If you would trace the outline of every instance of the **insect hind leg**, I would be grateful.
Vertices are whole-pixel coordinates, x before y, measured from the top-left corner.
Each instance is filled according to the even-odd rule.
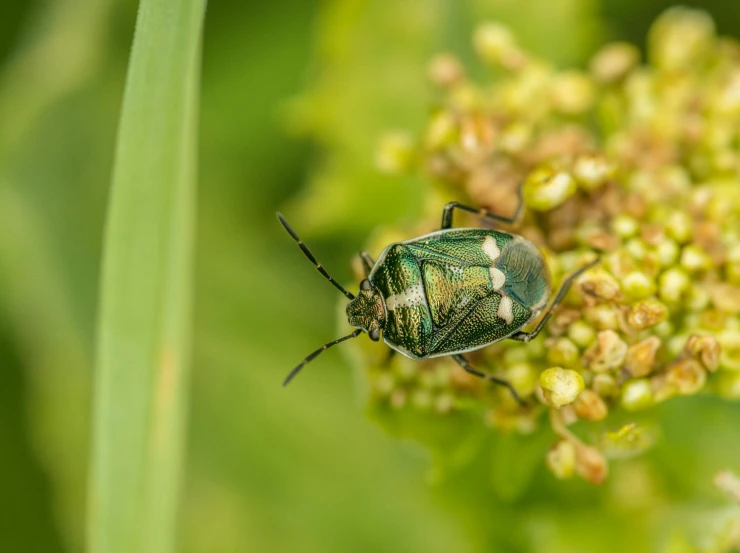
[[[520,331],[513,334],[510,339],[522,342],[528,342],[535,338],[542,330],[548,321],[554,309],[558,307],[567,293],[573,281],[584,272],[600,262],[599,257],[593,261],[585,265],[569,276],[562,284],[553,302],[548,309],[533,331],[527,332]]]
[[[452,356],[455,361],[467,372],[478,377],[492,382],[498,385],[504,386],[508,389],[512,396],[522,407],[526,405],[514,388],[511,383],[504,379],[481,371],[475,368],[460,354],[457,354]]]
[[[449,202],[443,209],[441,228],[442,230],[452,228],[453,212],[456,209],[469,212],[491,220],[508,224],[512,224],[516,223],[520,216],[523,205],[523,200],[522,193],[523,181],[517,187],[517,195],[518,201],[517,206],[513,215],[507,216],[490,212],[484,209],[475,208],[470,206],[464,205],[457,202]]]

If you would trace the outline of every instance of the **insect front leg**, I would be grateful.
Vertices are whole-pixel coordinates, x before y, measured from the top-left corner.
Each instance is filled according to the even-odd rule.
[[[483,372],[471,366],[469,362],[460,354],[457,354],[452,356],[455,361],[467,372],[476,376],[490,381],[507,388],[513,397],[521,406],[525,406],[526,404],[520,397],[511,384],[507,380]]]
[[[371,271],[375,264],[375,262],[368,252],[363,251],[358,254],[362,261],[365,274],[365,278],[369,277]]]
[[[449,202],[443,209],[441,229],[447,229],[452,227],[453,211],[456,209],[473,213],[491,220],[508,224],[514,224],[519,218],[523,204],[522,191],[523,182],[517,186],[517,193],[518,203],[513,216],[508,216],[492,213],[487,210],[464,205],[457,202]]]
[[[530,332],[518,331],[509,338],[521,342],[528,342],[535,338],[542,330],[548,321],[552,313],[553,309],[557,308],[568,291],[574,279],[590,268],[599,263],[600,259],[597,259],[587,264],[579,269],[567,278],[562,284],[553,302],[547,310],[545,314],[536,326],[534,330]]]

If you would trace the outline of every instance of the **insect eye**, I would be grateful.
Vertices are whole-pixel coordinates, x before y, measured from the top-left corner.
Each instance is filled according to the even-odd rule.
[[[360,289],[364,291],[367,291],[371,290],[371,285],[368,279],[365,279],[361,281],[360,285]]]
[[[368,334],[371,340],[376,341],[378,342],[380,333],[378,329],[372,329]]]

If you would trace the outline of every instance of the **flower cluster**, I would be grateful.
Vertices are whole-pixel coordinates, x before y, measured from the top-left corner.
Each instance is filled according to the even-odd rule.
[[[430,61],[429,74],[440,95],[440,103],[419,135],[395,131],[380,141],[376,164],[384,172],[421,172],[429,182],[429,217],[415,227],[379,233],[369,248],[376,253],[389,242],[429,232],[438,225],[439,205],[453,199],[503,214],[515,211],[518,187],[522,181],[525,209],[520,222],[508,229],[536,243],[545,256],[555,288],[563,278],[598,255],[602,262],[581,276],[540,337],[528,344],[505,341],[467,355],[474,366],[508,380],[527,403],[523,408],[505,390],[468,375],[447,358],[416,362],[397,356],[391,359],[369,346],[362,353],[369,368],[372,406],[392,410],[411,409],[446,415],[458,410],[479,409],[485,422],[500,429],[530,432],[548,416],[559,438],[547,456],[548,467],[561,479],[576,473],[593,482],[601,482],[608,472],[606,458],[649,446],[650,433],[632,424],[585,443],[569,428],[576,420],[607,421],[612,410],[638,411],[678,396],[708,393],[740,400],[740,42],[716,36],[713,21],[701,12],[678,8],[665,12],[650,29],[647,60],[643,64],[638,48],[621,42],[606,45],[592,57],[587,70],[559,70],[523,49],[509,30],[498,23],[484,23],[473,33],[474,48],[494,76],[488,84],[474,83],[454,55],[442,54]],[[472,216],[466,222],[461,215],[455,226],[479,226],[487,223]]]

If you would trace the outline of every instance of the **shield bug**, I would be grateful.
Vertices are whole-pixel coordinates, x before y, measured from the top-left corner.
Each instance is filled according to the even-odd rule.
[[[360,253],[367,276],[361,282],[356,296],[346,290],[329,275],[281,214],[277,214],[280,222],[321,274],[350,300],[346,310],[348,321],[356,330],[317,349],[292,370],[284,381],[286,386],[304,366],[328,348],[366,332],[372,341],[379,341],[382,332],[383,341],[392,349],[411,359],[419,360],[450,355],[466,372],[507,387],[514,397],[521,402],[514,388],[504,379],[483,372],[470,365],[463,354],[505,339],[528,342],[539,334],[577,276],[598,262],[598,259],[582,267],[565,279],[550,306],[531,332],[521,330],[544,311],[550,296],[549,272],[541,254],[533,244],[521,236],[497,230],[477,228],[451,228],[454,210],[468,211],[493,221],[513,224],[518,218],[523,204],[520,186],[518,206],[513,216],[507,217],[453,202],[443,208],[441,230],[420,237],[387,246],[376,262],[365,252]]]

